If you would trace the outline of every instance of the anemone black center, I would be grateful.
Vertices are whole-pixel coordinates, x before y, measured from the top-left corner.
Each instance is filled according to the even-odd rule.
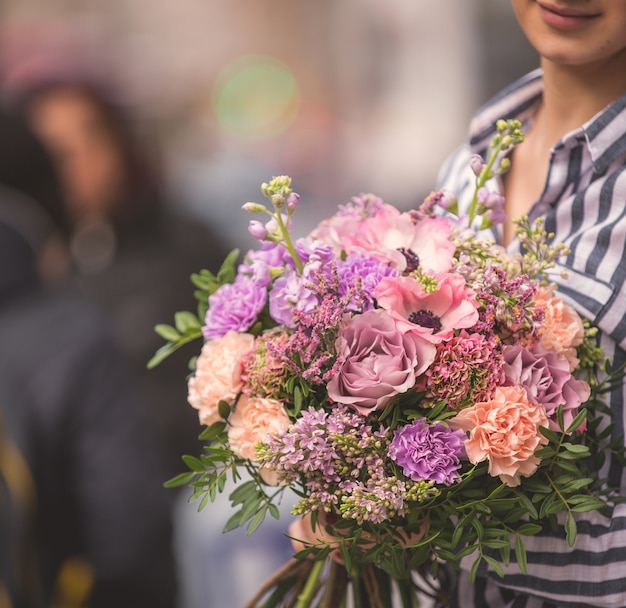
[[[410,273],[418,269],[420,263],[419,256],[412,250],[401,247],[397,250],[406,258],[406,268],[405,272]]]
[[[408,318],[410,322],[421,326],[427,328],[433,329],[433,333],[436,333],[441,330],[442,326],[440,318],[431,311],[424,309],[412,313]]]

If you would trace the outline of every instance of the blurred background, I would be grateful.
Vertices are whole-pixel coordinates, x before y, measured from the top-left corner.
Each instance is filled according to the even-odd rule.
[[[67,180],[66,190],[73,227],[71,249],[78,285],[116,317],[118,334],[140,369],[159,342],[151,332],[155,322],[167,322],[192,290],[185,287],[189,272],[203,266],[215,269],[228,249],[255,246],[246,229],[249,218],[240,209],[243,202],[262,200],[258,185],[277,174],[290,174],[302,199],[296,215],[296,233],[304,234],[353,195],[370,191],[404,210],[416,205],[434,186],[438,168],[450,152],[463,141],[472,112],[505,85],[537,65],[536,57],[518,29],[508,2],[498,0],[197,0],[4,0],[0,5],[0,90],[6,102],[19,107],[49,146]],[[67,134],[63,125],[77,116],[32,93],[78,82],[123,117],[126,137],[142,161],[132,169],[149,177],[149,197],[143,188],[142,198],[158,197],[161,211],[181,224],[174,235],[157,232],[154,240],[125,229],[132,221],[97,222],[83,209],[106,205],[90,189],[101,193],[117,180],[115,171],[92,169],[95,181],[77,177],[83,136]],[[194,505],[186,508],[184,496],[176,507],[176,536],[182,608],[238,606],[289,552],[275,540],[286,525],[252,539],[218,534],[228,515],[225,503],[198,514]],[[169,400],[157,412],[175,473],[180,467],[178,454],[196,452],[197,419],[185,399],[185,361],[151,372],[153,400]],[[125,233],[137,250],[123,258]],[[186,264],[174,265],[168,252],[177,251]],[[84,153],[94,162],[98,154],[90,148]],[[144,259],[148,257],[161,263],[153,268]],[[103,139],[91,125],[90,137]]]

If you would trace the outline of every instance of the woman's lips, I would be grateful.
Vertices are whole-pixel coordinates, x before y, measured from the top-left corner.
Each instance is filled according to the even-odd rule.
[[[544,3],[538,3],[539,5],[542,17],[548,25],[557,29],[566,30],[573,30],[578,29],[587,25],[598,17],[600,13],[590,13],[567,7],[562,7]]]

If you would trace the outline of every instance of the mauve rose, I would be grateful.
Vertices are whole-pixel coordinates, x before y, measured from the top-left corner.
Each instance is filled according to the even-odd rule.
[[[188,402],[199,411],[199,419],[202,424],[209,425],[220,420],[218,409],[219,400],[232,401],[242,389],[242,380],[241,375],[243,367],[242,363],[244,356],[254,347],[254,337],[249,334],[234,332],[229,332],[220,339],[210,340],[205,343],[197,360],[195,375],[188,380]]]
[[[578,408],[590,397],[590,387],[586,382],[574,378],[570,371],[569,362],[552,351],[548,351],[539,346],[535,346],[532,350],[519,346],[509,346],[504,349],[503,354],[505,361],[504,369],[506,380],[505,384],[511,386],[519,385],[525,388],[530,400],[543,406],[549,421],[549,428],[556,431],[560,430],[557,420],[556,412],[559,405],[563,405],[564,423],[566,429],[577,414]]]
[[[366,415],[372,410],[384,408],[395,395],[405,392],[413,386],[418,375],[424,372],[434,359],[436,351],[436,347],[415,334],[403,334],[398,331],[391,316],[384,311],[377,309],[352,317],[347,317],[339,332],[336,347],[338,358],[342,362],[339,369],[328,385],[328,395],[335,402],[354,406],[359,413]]]
[[[268,435],[275,435],[281,430],[285,430],[291,423],[289,418],[281,402],[273,399],[251,397],[244,394],[239,399],[229,420],[228,436],[229,446],[238,457],[254,461],[256,457],[256,444],[262,442]]]

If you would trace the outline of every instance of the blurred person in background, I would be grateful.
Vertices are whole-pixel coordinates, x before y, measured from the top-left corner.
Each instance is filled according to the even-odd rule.
[[[176,590],[171,541],[171,499],[161,488],[164,466],[152,413],[134,374],[116,346],[106,318],[75,295],[63,280],[65,264],[61,235],[68,229],[52,164],[39,142],[16,117],[0,113],[0,392],[0,606],[14,608],[82,607],[99,608],[173,608]]]
[[[165,203],[153,151],[149,155],[137,136],[127,112],[112,100],[105,86],[82,78],[56,80],[52,77],[30,84],[17,98],[17,107],[51,154],[60,175],[70,233],[70,249],[73,265],[73,283],[80,292],[105,309],[112,316],[116,336],[148,390],[153,415],[162,429],[171,475],[180,471],[180,454],[197,452],[199,429],[195,413],[186,403],[187,362],[192,352],[180,353],[160,365],[158,372],[146,371],[146,364],[162,342],[153,329],[156,324],[171,321],[178,310],[196,310],[189,276],[204,267],[216,272],[227,252],[217,237],[206,228],[176,212]]]

